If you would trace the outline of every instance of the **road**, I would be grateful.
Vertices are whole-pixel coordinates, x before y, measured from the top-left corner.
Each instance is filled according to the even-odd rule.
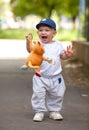
[[[23,44],[25,43],[22,41],[18,41],[14,40],[14,41],[11,41],[13,45],[11,51],[14,47],[16,54],[11,57],[11,55],[4,55],[3,58],[1,56],[0,63],[0,130],[89,130],[89,77],[88,79],[85,73],[84,72],[86,71],[81,72],[81,68],[83,70],[82,66],[75,68],[74,67],[72,63],[72,67],[67,66],[71,64],[67,63],[63,63],[63,73],[67,89],[65,95],[62,112],[64,119],[63,121],[54,121],[48,118],[48,113],[46,113],[45,118],[43,122],[33,122],[32,118],[33,118],[34,113],[32,109],[31,105],[32,85],[32,77],[34,73],[34,71],[33,70],[29,70],[25,72],[23,72],[20,68],[23,63],[24,63],[25,59],[25,56],[28,54],[21,56],[22,52],[26,52],[24,51],[24,45],[21,46],[23,46],[23,51],[22,49],[19,51],[21,43]],[[20,44],[20,45],[19,45],[15,47],[13,42],[15,42]],[[4,54],[8,53],[8,47],[6,47]],[[80,75],[79,71],[80,72],[82,73]],[[0,43],[1,45],[1,40]]]

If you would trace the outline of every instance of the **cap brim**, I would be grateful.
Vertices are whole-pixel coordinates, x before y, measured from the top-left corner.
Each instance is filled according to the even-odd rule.
[[[37,30],[38,29],[42,26],[46,26],[52,28],[50,25],[44,23],[40,23],[36,25]]]

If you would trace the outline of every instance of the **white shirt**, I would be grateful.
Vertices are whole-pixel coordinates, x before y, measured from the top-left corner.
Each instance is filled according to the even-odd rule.
[[[59,41],[54,41],[54,42],[50,44],[42,43],[42,45],[43,45],[45,50],[44,57],[53,58],[51,59],[55,60],[55,64],[54,65],[47,62],[48,61],[43,61],[41,66],[41,70],[40,71],[42,76],[47,77],[52,77],[57,75],[61,73],[62,70],[60,58],[60,53],[61,55],[64,51],[64,49],[62,45]]]

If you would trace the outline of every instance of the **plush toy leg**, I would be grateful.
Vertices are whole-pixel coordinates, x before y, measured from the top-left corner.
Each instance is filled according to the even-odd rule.
[[[32,69],[39,69],[39,66],[33,66],[31,62],[31,60],[28,64],[28,67]]]
[[[21,69],[26,71],[28,68],[26,65],[22,65],[24,66],[21,66]]]
[[[41,77],[41,75],[40,74],[36,72],[36,74],[35,72],[36,76]]]
[[[36,69],[35,68],[36,74],[37,76],[41,77],[40,71],[40,67]]]

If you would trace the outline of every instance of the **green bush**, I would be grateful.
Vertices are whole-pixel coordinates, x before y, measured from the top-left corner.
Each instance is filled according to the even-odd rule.
[[[6,29],[4,30],[0,30],[0,39],[25,39],[26,34],[28,33],[32,33],[34,37],[34,39],[37,39],[38,37],[35,29]],[[57,31],[57,36],[56,34],[55,39],[62,40],[63,41],[67,41],[65,40],[69,41],[77,38],[77,30],[61,30]]]
[[[4,30],[0,30],[0,39],[24,39],[27,33],[32,33],[34,35],[37,33],[33,30],[21,29],[6,29]]]

